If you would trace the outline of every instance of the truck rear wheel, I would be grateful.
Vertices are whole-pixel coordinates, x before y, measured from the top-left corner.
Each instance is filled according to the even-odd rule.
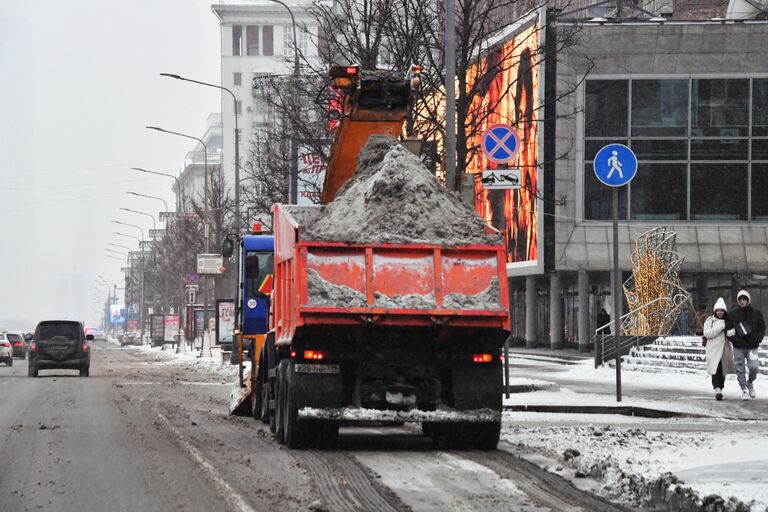
[[[283,428],[285,444],[288,448],[294,449],[299,448],[304,448],[311,440],[313,431],[318,433],[324,429],[320,428],[313,429],[312,426],[321,426],[316,424],[322,422],[306,421],[299,421],[298,416],[298,407],[295,405],[296,401],[294,398],[297,378],[294,372],[292,365],[288,365],[286,369],[285,378],[285,388],[283,412],[283,420],[284,424]]]
[[[501,421],[496,422],[470,424],[468,429],[471,434],[471,438],[475,447],[479,450],[487,451],[496,449],[500,438],[501,425]]]
[[[446,394],[442,397],[448,404],[458,410],[488,409],[501,412],[502,405],[501,370],[500,365],[486,366],[462,364],[454,364],[442,384]],[[486,422],[444,423],[433,423],[428,430],[436,449],[465,449],[473,446],[480,450],[495,450],[500,437],[501,419],[497,421]]]
[[[261,382],[257,382],[252,386],[251,399],[251,413],[254,419],[259,420],[262,418],[262,386]]]

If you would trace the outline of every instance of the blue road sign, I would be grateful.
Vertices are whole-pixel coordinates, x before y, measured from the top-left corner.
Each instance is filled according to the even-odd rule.
[[[595,174],[598,180],[604,184],[611,187],[619,187],[628,184],[634,177],[637,171],[637,158],[630,148],[622,144],[614,143],[605,146],[599,150],[594,159],[593,165]]]
[[[484,153],[489,161],[499,164],[511,162],[516,156],[521,144],[519,136],[511,126],[504,124],[494,124],[489,127],[482,137],[481,142],[481,146]]]
[[[199,283],[199,275],[195,273],[189,272],[191,273],[187,273],[184,277],[184,283],[187,285],[194,285]]]

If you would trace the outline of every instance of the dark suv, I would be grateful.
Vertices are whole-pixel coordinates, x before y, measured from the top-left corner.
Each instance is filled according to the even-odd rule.
[[[93,335],[85,335],[82,323],[75,321],[53,320],[55,321],[42,321],[37,326],[29,350],[29,363],[28,376],[37,378],[39,369],[78,369],[81,377],[89,376],[90,356],[90,347],[88,342],[93,340]]]

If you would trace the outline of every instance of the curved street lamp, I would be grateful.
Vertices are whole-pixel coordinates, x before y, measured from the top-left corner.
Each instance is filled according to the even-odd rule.
[[[125,234],[120,232],[114,232],[111,234],[120,235],[118,236],[128,237],[134,239],[138,242],[140,243],[141,241],[141,239],[132,235]]]
[[[143,215],[148,216],[152,219],[153,225],[153,230],[156,231],[156,224],[154,216],[146,212],[131,209],[127,208],[120,208],[120,210]]]
[[[183,211],[183,201],[178,200],[182,194],[182,188],[181,190],[179,179],[175,175],[163,172],[144,169],[145,168],[131,167],[131,170],[134,170],[140,172],[173,178],[175,181],[177,189],[176,200],[176,207],[177,211]]]
[[[125,192],[131,195],[148,198],[159,200],[163,202],[165,207],[165,211],[167,212],[171,210],[169,210],[167,202],[162,198],[154,196],[138,193],[130,191]]]
[[[223,86],[183,77],[177,74],[165,73],[159,73],[162,76],[168,77],[183,81],[197,84],[225,91],[230,94],[233,100],[233,107],[235,126],[235,149],[234,154],[235,188],[235,210],[234,229],[236,234],[240,235],[240,199],[239,156],[239,135],[237,105],[237,98],[233,91]]]
[[[133,227],[139,229],[141,233],[141,240],[145,240],[144,232],[143,228],[137,225],[126,223],[120,221],[114,220],[112,220],[112,222],[118,224]]]
[[[209,233],[209,209],[208,205],[209,201],[209,182],[208,159],[208,155],[207,146],[202,139],[194,136],[169,130],[154,126],[146,126],[147,129],[158,131],[158,132],[170,134],[194,140],[198,142],[203,146],[204,150],[204,211],[203,216],[205,248],[206,252],[210,252]]]

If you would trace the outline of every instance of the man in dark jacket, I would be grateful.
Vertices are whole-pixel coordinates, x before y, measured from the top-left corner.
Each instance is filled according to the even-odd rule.
[[[738,381],[742,391],[742,400],[756,397],[753,383],[756,378],[759,366],[758,353],[758,348],[765,334],[766,326],[761,312],[752,306],[750,294],[746,290],[742,290],[737,293],[738,307],[732,310],[726,322],[726,334],[732,343],[734,360]],[[747,380],[746,369],[750,370]]]

